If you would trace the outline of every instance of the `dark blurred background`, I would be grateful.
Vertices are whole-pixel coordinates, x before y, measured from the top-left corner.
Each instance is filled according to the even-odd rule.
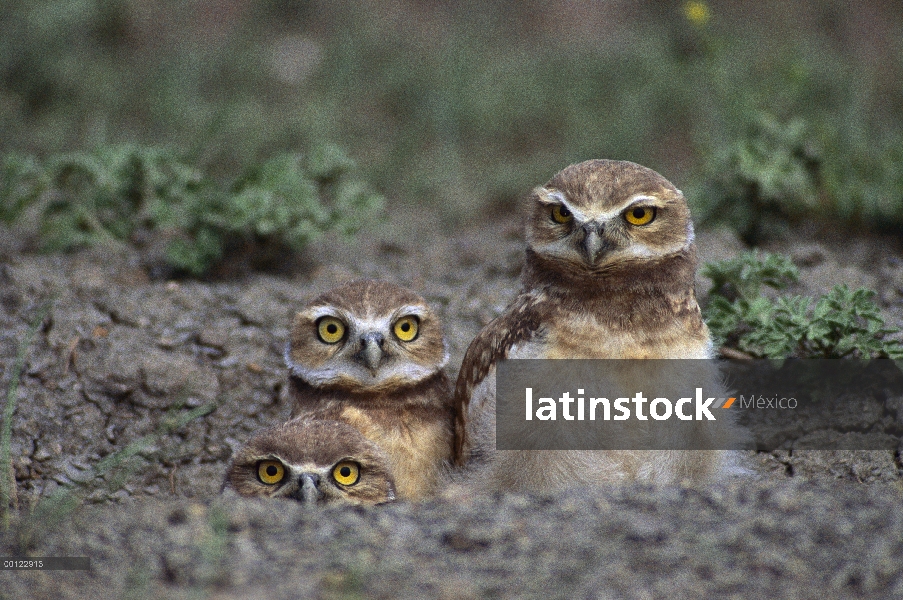
[[[903,4],[897,0],[854,3],[833,0],[788,2],[464,1],[325,2],[225,0],[43,0],[2,3],[0,14],[0,149],[38,156],[123,142],[172,146],[203,171],[227,178],[279,151],[301,151],[323,141],[341,146],[393,208],[424,204],[449,228],[472,218],[474,208],[500,209],[571,162],[601,157],[633,160],[658,170],[689,194],[700,220],[728,221],[751,242],[760,234],[757,214],[776,213],[790,221],[814,209],[869,227],[898,227],[903,218]]]

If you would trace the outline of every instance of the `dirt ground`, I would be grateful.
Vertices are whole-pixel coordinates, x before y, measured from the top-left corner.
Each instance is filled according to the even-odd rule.
[[[390,279],[421,292],[443,317],[453,377],[470,341],[516,294],[523,247],[520,229],[469,229],[453,235],[397,218],[351,243],[325,238],[279,272],[263,273],[240,269],[210,281],[156,279],[153,253],[123,248],[89,250],[67,256],[32,253],[13,231],[0,230],[0,389],[7,391],[19,346],[44,306],[50,309],[27,352],[12,423],[11,451],[18,511],[0,538],[0,555],[91,556],[91,571],[0,571],[0,596],[7,598],[168,597],[202,598],[311,597],[323,598],[400,597],[694,598],[698,597],[903,598],[903,466],[899,452],[780,452],[747,456],[755,475],[702,487],[627,486],[544,496],[471,497],[369,508],[310,509],[285,502],[257,502],[218,494],[229,456],[256,430],[288,418],[283,353],[290,315],[307,300],[342,281],[364,277]],[[895,240],[802,234],[800,239],[774,243],[767,249],[788,253],[802,270],[802,281],[791,292],[818,295],[839,283],[875,289],[889,325],[903,328],[903,253]],[[744,248],[726,232],[700,232],[698,240],[702,261],[729,258]],[[708,282],[700,277],[697,287],[703,301]]]

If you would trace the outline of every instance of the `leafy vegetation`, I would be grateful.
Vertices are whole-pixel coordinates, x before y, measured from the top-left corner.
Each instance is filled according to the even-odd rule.
[[[7,155],[0,169],[0,220],[29,222],[46,250],[62,250],[97,244],[122,244],[144,231],[169,237],[165,258],[174,268],[197,275],[204,273],[231,248],[279,244],[298,251],[322,232],[355,233],[382,204],[382,198],[355,174],[355,165],[339,148],[322,145],[306,156],[281,152],[261,165],[253,166],[226,188],[167,149],[135,145],[101,146],[94,151],[58,154],[42,162],[17,154]]]
[[[897,331],[886,328],[878,307],[873,300],[875,292],[866,289],[850,290],[844,285],[836,286],[826,295],[818,299],[799,296],[783,296],[773,300],[761,295],[763,287],[781,290],[798,279],[798,270],[787,257],[753,251],[732,260],[707,263],[702,273],[713,281],[704,315],[716,343],[758,358],[846,358],[903,358],[903,343],[887,337]]]
[[[289,0],[239,1],[215,16],[203,2],[150,4],[136,0],[9,2],[0,25],[0,150],[47,156],[126,141],[177,148],[188,164],[205,174],[225,179],[268,157],[329,141],[347,149],[360,163],[367,180],[403,204],[425,206],[447,222],[472,216],[475,209],[512,200],[569,163],[596,157],[629,159],[658,169],[687,192],[697,214],[710,221],[727,221],[752,242],[781,222],[829,214],[866,225],[891,226],[903,224],[903,125],[898,117],[903,106],[903,68],[900,45],[903,9],[890,2],[868,9],[804,0],[785,10],[727,2],[639,3],[628,11],[596,3],[526,2],[386,3],[372,2],[309,4]]]
[[[892,165],[903,159],[903,136],[879,136],[869,143],[850,137],[849,132],[837,131],[832,124],[823,124],[820,131],[808,118],[796,117],[783,122],[771,113],[761,112],[729,143],[714,147],[710,160],[704,165],[699,187],[695,192],[701,222],[725,223],[732,227],[750,244],[768,237],[779,237],[788,231],[787,224],[840,218],[851,224],[879,230],[903,223],[903,171]]]
[[[755,121],[733,143],[715,149],[711,158],[705,166],[707,172],[699,194],[702,222],[717,222],[730,224],[748,243],[764,237],[765,230],[779,228],[786,219],[800,218],[805,214],[815,214],[818,188],[817,181],[817,156],[808,136],[807,122],[799,118],[782,124],[772,114],[760,113]]]

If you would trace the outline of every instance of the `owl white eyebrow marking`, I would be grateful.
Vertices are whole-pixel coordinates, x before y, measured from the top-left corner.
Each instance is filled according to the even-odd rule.
[[[608,221],[620,215],[631,207],[639,204],[657,206],[659,205],[659,199],[655,197],[644,194],[637,194],[632,196],[622,205],[612,210],[600,213],[592,219],[601,222]]]
[[[393,321],[403,316],[413,315],[422,318],[426,313],[427,311],[426,307],[414,305],[407,305],[400,307],[393,312],[390,320]]]
[[[628,208],[637,204],[646,203],[650,203],[656,206],[659,200],[657,197],[651,196],[644,194],[638,194],[629,198],[627,202],[625,203],[624,208]]]
[[[346,320],[345,316],[341,312],[330,306],[315,306],[317,307],[312,307],[302,313],[308,313],[313,319],[318,319],[325,316],[330,316],[338,318],[344,321]]]
[[[533,190],[537,196],[538,201],[543,204],[547,204],[560,203],[564,201],[563,195],[558,190],[552,190],[542,187],[538,187]]]
[[[567,208],[578,222],[582,222],[591,220],[587,214],[574,207],[564,196],[564,194],[556,190],[550,190],[541,187],[536,189],[537,194],[540,202],[545,205],[560,204]]]

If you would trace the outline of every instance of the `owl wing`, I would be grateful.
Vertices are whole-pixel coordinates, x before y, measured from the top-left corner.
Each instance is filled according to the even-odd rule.
[[[463,360],[456,384],[454,395],[455,417],[455,436],[453,457],[455,464],[461,465],[464,461],[464,449],[466,445],[466,423],[469,404],[474,390],[493,369],[498,361],[507,358],[510,350],[515,344],[532,339],[541,326],[542,305],[549,301],[543,292],[524,292],[516,298],[504,313],[486,325],[470,344]]]

